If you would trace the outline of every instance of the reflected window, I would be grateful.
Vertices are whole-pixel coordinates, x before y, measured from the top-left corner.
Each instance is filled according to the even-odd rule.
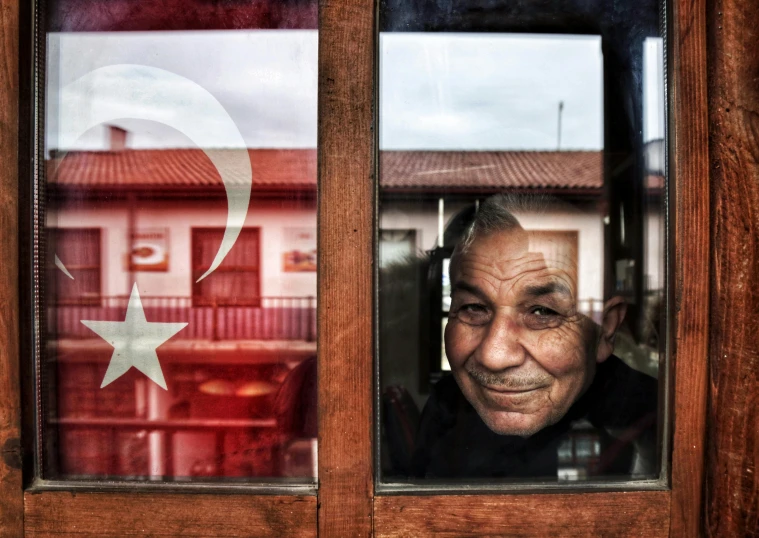
[[[214,280],[195,280],[193,287],[193,300],[195,304],[211,304],[215,301],[228,304],[252,304],[260,298],[260,258],[259,229],[244,228],[238,237],[239,247],[228,255],[217,270],[221,273]],[[224,229],[192,229],[193,274],[196,279],[200,277],[212,262],[219,244],[223,241]]]
[[[99,304],[101,292],[101,230],[97,228],[88,229],[68,228],[56,228],[49,231],[52,237],[52,243],[59,247],[60,255],[54,254],[54,265],[55,269],[51,269],[53,276],[51,284],[61,300],[69,300],[84,303]]]

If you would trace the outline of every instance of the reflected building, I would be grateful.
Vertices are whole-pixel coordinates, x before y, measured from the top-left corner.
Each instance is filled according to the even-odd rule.
[[[58,446],[57,472],[65,476],[266,477],[316,475],[316,391],[302,371],[312,372],[316,356],[316,154],[315,150],[257,149],[248,151],[253,173],[253,191],[246,221],[234,246],[216,271],[199,281],[218,251],[227,223],[227,196],[217,169],[202,149],[133,150],[125,146],[126,132],[111,127],[109,150],[53,153],[48,162],[48,248],[47,331],[57,369],[56,387]],[[157,350],[169,389],[165,391],[134,369],[101,389],[101,382],[114,348],[87,328],[80,320],[123,320],[132,283],[138,287],[148,322],[186,322],[187,326]]]
[[[109,150],[53,153],[48,161],[48,299],[47,332],[57,371],[57,387],[51,387],[57,407],[58,473],[67,476],[265,477],[280,476],[315,476],[316,240],[316,151],[312,149],[248,149],[254,179],[248,217],[235,246],[217,271],[198,283],[217,251],[226,225],[228,200],[218,172],[202,149],[128,149],[125,132],[111,127]],[[430,384],[447,369],[441,337],[447,314],[444,288],[451,245],[443,231],[454,216],[492,194],[502,192],[546,194],[575,208],[569,214],[561,204],[541,215],[519,215],[524,226],[549,243],[556,236],[572,240],[578,253],[579,309],[594,319],[601,313],[604,279],[603,153],[597,151],[382,151],[379,219],[380,309],[388,324],[381,329],[382,387],[402,385],[420,410]],[[169,385],[166,392],[134,369],[104,389],[99,388],[113,348],[83,325],[80,320],[123,320],[130,287],[137,282],[148,322],[187,322],[188,326],[157,351]],[[661,274],[650,274],[647,281],[661,283]],[[653,178],[652,189],[664,183]]]

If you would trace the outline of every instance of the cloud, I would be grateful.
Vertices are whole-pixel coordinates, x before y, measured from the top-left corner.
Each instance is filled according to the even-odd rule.
[[[194,81],[217,99],[233,119],[249,147],[316,147],[317,65],[317,36],[316,31],[291,31],[164,32],[56,34],[50,36],[53,58],[57,58],[48,74],[48,148],[55,148],[69,137],[65,125],[59,125],[59,101],[71,96],[62,95],[61,90],[74,80],[101,67],[119,64],[139,64],[159,68]],[[98,81],[101,92],[88,96],[90,108],[132,110],[134,117],[149,117],[160,121],[161,116],[170,116],[191,106],[197,123],[212,126],[215,119],[200,103],[187,103],[188,95],[166,78],[146,79],[135,69],[109,74],[110,79]],[[131,133],[131,145],[136,148],[185,146],[188,141],[171,130],[153,127],[147,132],[134,122],[115,122],[124,127],[139,127]],[[130,85],[145,87],[144,97],[128,103],[112,101],[118,89]],[[104,147],[104,139],[90,134],[76,146],[97,149]],[[229,147],[234,141],[218,136],[209,147]],[[176,106],[151,101],[150,95],[170,96]]]
[[[602,145],[603,105],[601,44],[598,36],[566,36],[436,33],[432,34],[386,33],[381,35],[381,101],[380,141],[383,149],[555,149],[557,142],[558,102],[564,101],[562,148],[600,149]]]
[[[382,33],[380,43],[380,145],[386,149],[556,149],[558,102],[564,101],[562,144],[563,149],[601,149],[603,144],[603,101],[601,44],[598,36],[562,36],[515,34]],[[138,64],[156,67],[192,80],[210,92],[230,114],[248,147],[315,147],[317,123],[317,32],[312,30],[245,31],[130,32],[53,34],[49,35],[47,144],[52,149],[68,137],[59,123],[60,90],[70,82],[100,67],[117,64]],[[183,147],[188,141],[172,130],[153,125],[142,129],[139,122],[123,121],[123,127],[132,128],[132,147]],[[91,96],[92,106],[126,108],[124,103],[111,103],[113,91]],[[137,74],[122,73],[106,82],[114,88],[136,83]],[[94,148],[104,148],[104,137],[89,132],[77,145]],[[146,101],[130,103],[136,117],[145,117],[144,107],[167,106]],[[149,81],[165,95],[172,95],[164,80]],[[211,121],[200,106],[194,110],[199,122]],[[178,105],[187,97],[177,90],[173,98]],[[213,147],[225,147],[231,141],[216,139]],[[161,116],[161,109],[148,116]]]

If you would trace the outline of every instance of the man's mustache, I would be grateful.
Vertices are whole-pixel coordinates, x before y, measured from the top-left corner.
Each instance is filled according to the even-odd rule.
[[[550,376],[531,374],[524,375],[504,374],[500,374],[482,371],[474,367],[468,367],[466,370],[471,377],[481,385],[496,387],[502,387],[507,389],[522,390],[531,389],[547,385],[550,380]]]

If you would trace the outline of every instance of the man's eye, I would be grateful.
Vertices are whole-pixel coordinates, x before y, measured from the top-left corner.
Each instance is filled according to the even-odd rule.
[[[562,322],[563,316],[554,310],[544,306],[537,306],[530,308],[525,316],[525,325],[532,329],[540,329],[553,328],[559,326]]]
[[[541,306],[533,307],[530,312],[534,315],[541,317],[554,316],[559,314],[557,312],[549,308]]]
[[[490,317],[488,309],[484,305],[473,303],[465,304],[458,308],[455,313],[457,318],[465,323],[477,325],[487,323]]]

